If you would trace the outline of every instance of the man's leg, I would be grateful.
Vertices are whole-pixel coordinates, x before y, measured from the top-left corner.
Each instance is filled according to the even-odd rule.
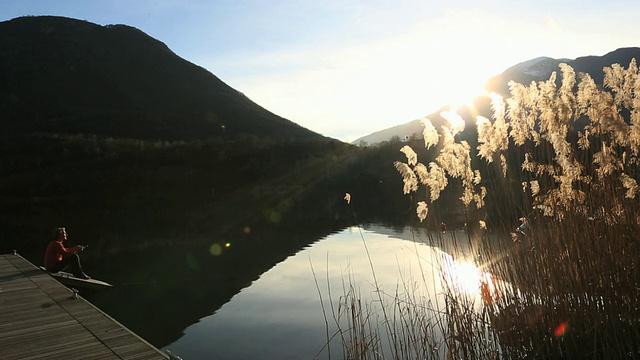
[[[50,271],[54,273],[65,270],[70,267],[72,274],[76,277],[84,279],[89,279],[90,277],[84,273],[80,263],[79,257],[76,253],[65,258],[53,267]]]
[[[85,279],[89,279],[90,277],[84,273],[80,262],[79,255],[77,254],[73,254],[67,258],[70,266],[74,275],[75,276],[79,278]]]
[[[49,271],[53,273],[56,273],[65,270],[68,266],[69,268],[69,262],[68,258],[63,258],[63,259],[53,266]]]

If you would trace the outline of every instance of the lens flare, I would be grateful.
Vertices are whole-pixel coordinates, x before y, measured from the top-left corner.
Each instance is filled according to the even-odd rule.
[[[268,209],[264,212],[267,219],[269,221],[273,223],[278,223],[280,222],[282,218],[282,214],[279,211],[271,209]]]
[[[553,333],[555,337],[560,337],[564,335],[568,327],[568,323],[566,322],[562,322],[554,331],[554,333]]]
[[[211,245],[209,249],[210,254],[214,256],[218,256],[222,254],[222,250],[223,250],[222,246],[219,245],[221,244],[215,243]]]

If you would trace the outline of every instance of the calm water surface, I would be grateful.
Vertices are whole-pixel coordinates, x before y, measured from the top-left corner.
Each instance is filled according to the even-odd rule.
[[[364,299],[374,303],[379,295],[374,284],[376,280],[383,294],[393,294],[407,285],[412,288],[414,284],[426,290],[427,295],[436,307],[440,303],[436,295],[441,287],[441,269],[451,267],[451,264],[463,264],[461,259],[443,267],[442,260],[451,257],[438,248],[426,245],[430,241],[425,234],[415,234],[410,231],[399,232],[385,227],[371,226],[366,229],[350,228],[326,237],[278,264],[240,292],[213,314],[186,328],[182,337],[164,348],[186,359],[320,359],[333,358],[343,358],[341,342],[336,337],[327,348],[327,333],[334,334],[337,328],[334,315],[342,296],[352,288]],[[470,283],[469,290],[473,291],[478,279],[462,280]],[[438,233],[437,237],[446,236]],[[465,269],[464,265],[457,268]]]

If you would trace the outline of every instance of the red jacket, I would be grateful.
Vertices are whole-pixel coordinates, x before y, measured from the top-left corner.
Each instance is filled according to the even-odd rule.
[[[65,248],[65,247],[61,241],[56,241],[54,240],[49,243],[46,249],[44,259],[44,266],[47,270],[51,270],[57,263],[61,261],[65,258],[73,254],[74,254],[74,248],[69,249]]]

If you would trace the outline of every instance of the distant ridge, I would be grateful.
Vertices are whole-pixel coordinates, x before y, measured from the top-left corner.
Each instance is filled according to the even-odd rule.
[[[617,63],[626,68],[633,58],[640,59],[640,48],[636,47],[629,47],[627,48],[621,48],[610,52],[602,56],[589,56],[579,57],[573,60],[567,59],[554,59],[546,57],[538,58],[515,65],[509,68],[502,73],[492,78],[487,82],[486,87],[487,91],[491,91],[499,93],[505,96],[509,95],[508,83],[512,80],[522,84],[528,84],[534,81],[539,81],[548,80],[553,71],[560,73],[559,63],[565,63],[571,66],[577,73],[581,72],[590,74],[596,83],[602,83],[604,75],[603,68]]]
[[[19,17],[0,23],[0,121],[2,127],[0,134],[6,135],[36,132],[90,133],[107,136],[149,139],[203,139],[218,136],[233,136],[242,134],[279,139],[327,139],[322,136],[274,114],[259,106],[206,70],[174,54],[165,44],[130,26],[122,25],[102,26],[85,21],[55,16]]]
[[[355,145],[371,145],[387,141],[394,137],[398,137],[400,140],[404,140],[414,134],[421,134],[423,127],[419,120],[413,121],[375,132],[357,139],[351,143]]]
[[[559,64],[566,63],[574,68],[576,72],[589,73],[596,83],[602,83],[604,75],[603,68],[617,63],[626,68],[633,58],[640,59],[640,48],[636,47],[619,48],[602,56],[591,56],[579,57],[574,60],[568,59],[555,59],[547,57],[540,57],[517,64],[507,69],[502,73],[488,80],[486,86],[487,92],[495,92],[505,96],[509,95],[508,83],[512,80],[523,84],[529,84],[533,81],[539,81],[548,80],[553,71],[560,73]],[[418,119],[375,132],[359,138],[351,143],[357,145],[366,144],[371,145],[385,141],[395,137],[402,139],[416,135],[420,136],[423,128]],[[479,112],[487,111],[487,99],[477,99],[478,104],[483,104]],[[438,119],[441,109],[426,117],[430,119]]]

